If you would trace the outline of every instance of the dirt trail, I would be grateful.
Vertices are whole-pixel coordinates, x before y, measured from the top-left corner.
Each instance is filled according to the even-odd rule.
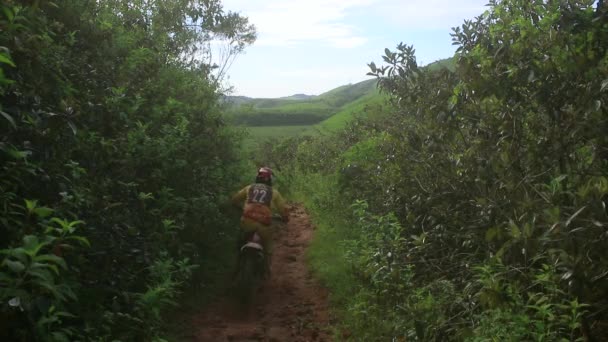
[[[230,298],[222,298],[202,312],[194,316],[192,321],[193,329],[192,340],[217,342],[230,341],[331,341],[331,335],[327,332],[330,320],[327,302],[327,291],[313,279],[305,261],[305,251],[311,240],[313,233],[313,227],[304,208],[295,205],[291,211],[288,226],[282,225],[275,237],[275,244],[272,262],[272,274],[270,279],[266,280],[256,294],[248,309],[242,309]]]

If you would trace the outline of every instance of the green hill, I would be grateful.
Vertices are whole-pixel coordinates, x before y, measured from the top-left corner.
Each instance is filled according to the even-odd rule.
[[[289,97],[272,99],[266,98],[228,97],[225,101],[230,105],[229,118],[236,124],[248,126],[273,126],[314,125],[330,117],[341,110],[344,106],[365,96],[374,91],[375,87],[375,80],[367,80],[359,83],[342,86],[331,90],[318,96],[312,96],[301,94],[294,95]]]
[[[379,113],[381,108],[386,105],[387,96],[382,94],[376,89],[373,90],[357,99],[356,100],[346,104],[336,113],[318,124],[314,126],[322,131],[331,131],[339,129],[345,126],[350,121],[357,116],[361,116],[365,117]]]
[[[388,96],[379,92],[375,87],[375,80],[369,80],[350,86],[340,87],[325,93],[328,94],[338,93],[343,91],[350,92],[356,89],[370,89],[365,95],[361,96],[350,102],[343,104],[337,112],[325,120],[313,126],[321,131],[334,131],[343,127],[355,117],[368,117],[378,115],[383,112],[385,107],[390,105],[387,102]],[[455,69],[455,58],[449,58],[433,62],[425,67],[432,71],[437,71],[446,68],[452,71]],[[374,88],[366,88],[370,85],[365,82],[371,82]],[[348,87],[351,89],[342,89]]]
[[[248,127],[252,140],[264,140],[268,138],[277,138],[305,134],[312,134],[337,130],[343,127],[355,117],[367,117],[379,115],[388,104],[386,95],[380,93],[376,86],[376,79],[372,79],[352,84],[344,85],[328,91],[317,96],[300,94],[279,98],[251,98],[242,96],[228,97],[224,100],[229,106],[228,117],[233,123]],[[449,58],[429,64],[425,67],[433,71],[445,68],[454,70],[454,58]]]

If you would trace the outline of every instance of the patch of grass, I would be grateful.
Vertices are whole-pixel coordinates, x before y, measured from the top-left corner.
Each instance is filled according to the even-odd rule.
[[[249,155],[258,150],[261,145],[269,140],[279,140],[301,135],[310,135],[315,133],[313,126],[307,125],[297,125],[293,126],[265,126],[243,127],[248,133],[248,136],[244,139],[243,144],[245,155]]]
[[[343,304],[349,301],[350,296],[353,292],[355,284],[355,280],[349,266],[345,259],[345,251],[341,244],[345,237],[335,227],[341,225],[328,215],[317,215],[313,214],[316,227],[315,234],[311,245],[308,251],[308,258],[314,272],[324,285],[331,289],[331,299],[334,304]]]
[[[358,292],[357,286],[358,282],[351,269],[352,265],[346,258],[346,247],[344,242],[355,238],[355,234],[347,222],[348,213],[336,210],[343,205],[333,197],[338,191],[335,175],[308,174],[306,177],[296,171],[289,180],[290,197],[296,202],[303,203],[316,227],[312,241],[307,252],[307,260],[315,276],[324,286],[330,290],[330,300],[332,313],[338,318],[340,323],[333,327],[335,340],[343,340],[341,332],[353,318],[348,312],[348,308],[353,302],[353,294]]]
[[[382,94],[376,89],[371,92],[348,104],[342,107],[340,111],[315,126],[322,131],[336,131],[343,128],[351,121],[358,116],[363,117],[378,115],[383,112],[383,108],[387,105],[387,96]]]
[[[306,134],[310,130],[311,126],[305,125],[300,125],[296,126],[267,126],[247,127],[248,132],[249,130],[251,140],[258,141],[263,140],[269,138],[279,138],[290,137],[302,134]]]
[[[318,98],[328,103],[334,107],[340,107],[352,102],[361,97],[374,91],[376,87],[377,79],[370,79],[355,84],[351,84],[339,87],[322,94]]]

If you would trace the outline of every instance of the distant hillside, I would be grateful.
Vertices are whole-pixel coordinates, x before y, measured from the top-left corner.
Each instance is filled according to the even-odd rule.
[[[287,100],[291,101],[296,100],[308,100],[317,97],[317,95],[297,94],[292,95],[284,97],[276,98],[255,98],[244,96],[225,96],[223,99],[224,102],[234,105],[241,105],[250,103],[257,107],[258,106],[265,107],[269,106],[271,107],[275,106],[275,103],[280,104],[282,100]]]
[[[371,79],[369,80],[363,81],[355,84],[342,86],[329,91],[320,95],[319,97],[336,107],[340,107],[346,104],[356,100],[361,97],[370,93],[376,89],[376,79]]]
[[[279,99],[292,100],[306,100],[311,99],[316,97],[316,95],[297,94],[292,95],[287,97],[282,97]]]
[[[251,126],[275,126],[298,125],[312,125],[320,122],[340,111],[341,107],[362,97],[375,90],[376,80],[367,80],[365,81],[336,88],[317,96],[298,94],[287,97],[271,99],[265,98],[227,97],[226,101],[233,106],[229,110],[229,118],[236,124]]]
[[[228,117],[233,123],[252,127],[301,126],[309,126],[314,125],[321,130],[329,130],[341,128],[356,115],[366,116],[381,112],[385,103],[386,96],[381,95],[376,87],[376,79],[372,79],[338,87],[317,96],[302,94],[298,94],[281,98],[251,98],[242,96],[234,97],[227,97],[227,101],[232,106],[228,111]],[[437,61],[426,66],[430,70],[439,70],[445,68],[453,71],[455,67],[454,57]]]
[[[455,57],[451,57],[451,58],[444,59],[436,61],[425,66],[425,68],[426,68],[432,71],[440,70],[441,69],[446,68],[451,71],[455,71],[456,67],[456,61]]]
[[[352,120],[356,117],[366,117],[378,115],[384,112],[384,108],[388,105],[387,101],[388,97],[384,94],[381,94],[376,88],[374,90],[363,96],[343,106],[338,112],[316,125],[314,126],[321,131],[332,131],[340,129],[344,127]]]
[[[390,106],[387,101],[388,96],[380,93],[378,89],[372,89],[372,91],[368,91],[365,95],[360,97],[353,101],[345,104],[334,114],[325,120],[315,125],[315,128],[321,131],[330,131],[340,129],[356,117],[367,117],[380,115],[387,112],[386,107]],[[428,70],[435,71],[446,68],[454,72],[456,66],[456,62],[454,58],[448,58],[431,63],[425,66]],[[375,80],[369,80],[353,86],[366,87],[365,82],[371,82],[375,85]],[[337,92],[341,91],[342,86],[329,92],[327,93]]]
[[[220,100],[231,105],[236,106],[244,104],[252,101],[254,99],[249,97],[243,96],[225,96]]]

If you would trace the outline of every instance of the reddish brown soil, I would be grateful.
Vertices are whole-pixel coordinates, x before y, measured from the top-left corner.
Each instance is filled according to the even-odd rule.
[[[311,240],[313,233],[313,227],[303,207],[295,206],[291,209],[290,220],[287,225],[281,224],[275,237],[275,244],[272,262],[272,276],[262,284],[251,304],[244,308],[238,305],[235,300],[229,297],[223,298],[212,304],[203,312],[196,314],[192,320],[194,328],[192,333],[193,341],[210,341],[214,342],[235,341],[332,341],[328,329],[330,320],[327,301],[327,291],[319,285],[311,275],[305,260],[305,251]]]

